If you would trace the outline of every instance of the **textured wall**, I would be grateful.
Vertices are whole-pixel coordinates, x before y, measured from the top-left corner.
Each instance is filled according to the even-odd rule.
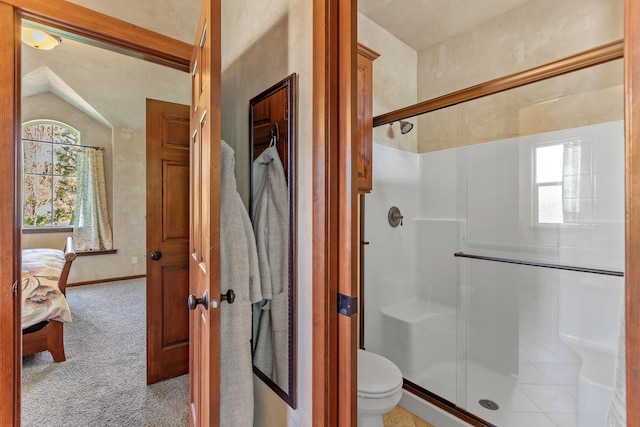
[[[392,34],[362,14],[358,12],[358,41],[381,55],[373,62],[373,117],[417,102],[417,52]],[[406,135],[400,134],[398,122],[391,125],[374,128],[373,137],[374,142],[416,153],[418,134],[416,128]],[[407,119],[414,123],[415,119]]]
[[[418,144],[418,152],[422,153],[451,148],[553,131],[623,119],[622,59],[612,62],[475,100],[422,115],[418,117],[420,137]]]
[[[429,99],[573,54],[621,38],[623,34],[623,0],[532,0],[517,8],[482,23],[475,27],[419,52],[418,59],[418,100]]]
[[[312,1],[278,0],[267,2],[235,1],[223,1],[223,19],[222,136],[235,150],[238,189],[244,200],[248,202],[249,180],[248,136],[249,132],[249,100],[271,86],[294,72],[298,74],[297,116],[297,219],[298,223],[297,296],[297,337],[298,369],[297,373],[298,399],[297,411],[292,409],[258,378],[254,376],[255,426],[311,426],[312,404],[311,380],[312,366],[312,290],[311,286],[312,186],[312,27]]]
[[[417,53],[417,90],[415,94],[407,92],[411,85],[403,79],[388,78],[411,69],[410,61],[395,57],[388,67],[383,58],[398,52],[398,40],[392,36],[386,37],[388,44],[379,43],[370,46],[382,54],[374,66],[374,115],[446,94],[541,64],[621,38],[623,27],[623,2],[619,0],[565,0],[559,1],[533,0],[421,51]],[[618,119],[621,106],[621,87],[613,88],[612,81],[619,78],[621,71],[618,65],[585,72],[550,83],[545,83],[494,97],[484,105],[479,101],[469,107],[479,106],[474,113],[482,125],[469,131],[469,143],[477,143]],[[458,123],[465,124],[466,109],[461,112],[455,107],[410,119],[418,124],[409,135],[416,132],[418,139],[416,149],[396,131],[393,136],[388,125],[374,129],[374,138],[376,142],[410,151],[425,152],[455,147],[459,143],[466,143],[467,131],[461,133]],[[376,26],[366,18],[361,18],[359,38],[363,39]],[[509,110],[511,115],[521,116],[518,120],[504,121],[502,116]],[[389,94],[403,94],[404,98],[389,102]],[[381,104],[390,107],[377,110]],[[553,103],[548,102],[554,97],[559,98]]]
[[[112,161],[113,157],[112,134],[112,129],[106,127],[83,112],[77,109],[50,92],[27,97],[22,99],[21,104],[22,122],[40,119],[47,119],[61,121],[79,130],[81,134],[81,144],[106,148],[103,152],[105,167],[105,177],[110,216],[113,216],[113,202],[113,174]]]

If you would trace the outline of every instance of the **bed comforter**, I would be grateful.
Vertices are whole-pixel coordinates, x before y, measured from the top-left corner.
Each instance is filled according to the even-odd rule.
[[[71,322],[71,313],[65,297],[58,286],[58,281],[65,263],[64,252],[56,249],[27,249],[22,251],[22,329],[46,320],[55,320],[65,322]]]

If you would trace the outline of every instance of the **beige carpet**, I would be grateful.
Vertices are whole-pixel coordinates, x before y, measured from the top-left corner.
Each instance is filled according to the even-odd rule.
[[[22,387],[22,426],[57,426],[73,427],[78,426],[157,426],[178,427],[188,425],[188,379],[186,375],[149,386],[146,385],[146,354],[145,279],[123,281],[69,288],[66,295],[72,312],[73,322],[65,325],[65,341],[67,361],[55,364],[48,352],[23,358]]]

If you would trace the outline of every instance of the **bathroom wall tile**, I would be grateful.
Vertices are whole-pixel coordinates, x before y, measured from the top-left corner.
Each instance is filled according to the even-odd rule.
[[[624,198],[618,198],[606,197],[600,198],[601,197],[595,199],[595,217],[598,221],[605,222],[619,222],[624,216]]]
[[[547,413],[547,415],[553,422],[556,427],[578,427],[578,418],[576,413]]]
[[[595,143],[593,145],[594,171],[597,174],[609,172],[620,174],[624,169],[624,122],[620,120],[593,126],[593,134]]]
[[[539,363],[534,363],[534,365],[554,381],[555,384],[562,385],[578,385],[578,376],[581,364],[577,363],[551,363],[541,362]]]
[[[519,368],[519,372],[517,378],[517,384],[543,384],[550,385],[554,384],[553,380],[533,364],[529,362],[520,361]]]
[[[539,385],[523,385],[519,386],[530,399],[543,411],[547,413],[577,413],[577,403],[576,398],[572,396],[560,387],[559,386]]]
[[[539,346],[534,346],[530,347],[520,346],[520,355],[522,359],[527,361],[531,363],[555,363],[560,361],[557,355],[556,355],[545,347]]]
[[[534,427],[556,427],[549,417],[542,413],[538,412],[533,412],[529,413],[525,412],[506,412],[508,413],[494,415],[490,414],[488,419],[492,422],[500,426]]]
[[[625,197],[624,190],[624,169],[616,170],[609,172],[598,173],[594,175],[594,184],[595,190],[593,194],[595,198],[609,198],[618,199],[623,202]]]

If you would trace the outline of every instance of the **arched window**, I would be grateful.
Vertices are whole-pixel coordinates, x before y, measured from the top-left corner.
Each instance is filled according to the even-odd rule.
[[[80,131],[64,123],[51,120],[34,120],[23,124],[22,142],[23,146],[23,228],[44,227],[69,227],[75,209],[77,176],[76,169],[77,164],[76,145],[80,145]]]

